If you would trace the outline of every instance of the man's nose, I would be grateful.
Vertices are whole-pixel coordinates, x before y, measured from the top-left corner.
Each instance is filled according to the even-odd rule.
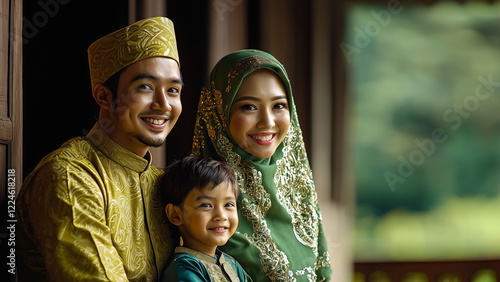
[[[161,89],[156,91],[152,105],[152,109],[157,110],[159,110],[163,112],[168,112],[172,110],[172,108],[169,102],[168,97],[166,90]]]

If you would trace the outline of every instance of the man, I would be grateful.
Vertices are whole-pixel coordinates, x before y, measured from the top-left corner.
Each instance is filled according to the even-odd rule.
[[[183,86],[173,24],[168,18],[157,17],[142,20],[99,39],[90,46],[88,50],[93,96],[100,108],[98,121],[86,137],[69,140],[62,147],[45,157],[25,180],[17,200],[18,227],[17,232],[18,248],[22,261],[18,263],[19,281],[153,281],[160,279],[160,274],[174,246],[168,228],[157,186],[162,171],[152,166],[149,147],[162,145],[178,118],[182,110],[180,95]]]

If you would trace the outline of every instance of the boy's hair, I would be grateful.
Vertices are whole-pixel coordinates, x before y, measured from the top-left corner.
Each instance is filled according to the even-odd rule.
[[[162,198],[165,205],[170,203],[174,205],[181,206],[188,193],[194,189],[206,189],[211,190],[223,182],[228,180],[232,187],[236,198],[239,196],[239,188],[234,171],[225,163],[208,157],[198,156],[191,155],[176,161],[167,167],[162,183]]]

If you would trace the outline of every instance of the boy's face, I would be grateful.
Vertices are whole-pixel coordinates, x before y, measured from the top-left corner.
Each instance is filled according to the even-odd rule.
[[[184,246],[194,249],[214,257],[217,246],[224,245],[235,232],[238,224],[238,216],[237,212],[236,199],[233,188],[228,181],[224,181],[209,192],[206,188],[205,190],[195,189],[188,193],[181,210],[178,206],[167,205],[167,214],[172,222],[177,225],[183,238]],[[171,218],[169,210],[174,210],[178,215],[176,220]]]

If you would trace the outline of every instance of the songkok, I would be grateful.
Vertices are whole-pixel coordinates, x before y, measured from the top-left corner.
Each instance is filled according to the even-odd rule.
[[[107,35],[99,39],[90,45],[88,49],[88,55],[92,89],[99,83],[103,83],[114,74],[131,64],[141,60],[153,57],[167,57],[175,60],[180,65],[173,23],[170,19],[163,17],[154,17],[141,20],[121,29]]]

